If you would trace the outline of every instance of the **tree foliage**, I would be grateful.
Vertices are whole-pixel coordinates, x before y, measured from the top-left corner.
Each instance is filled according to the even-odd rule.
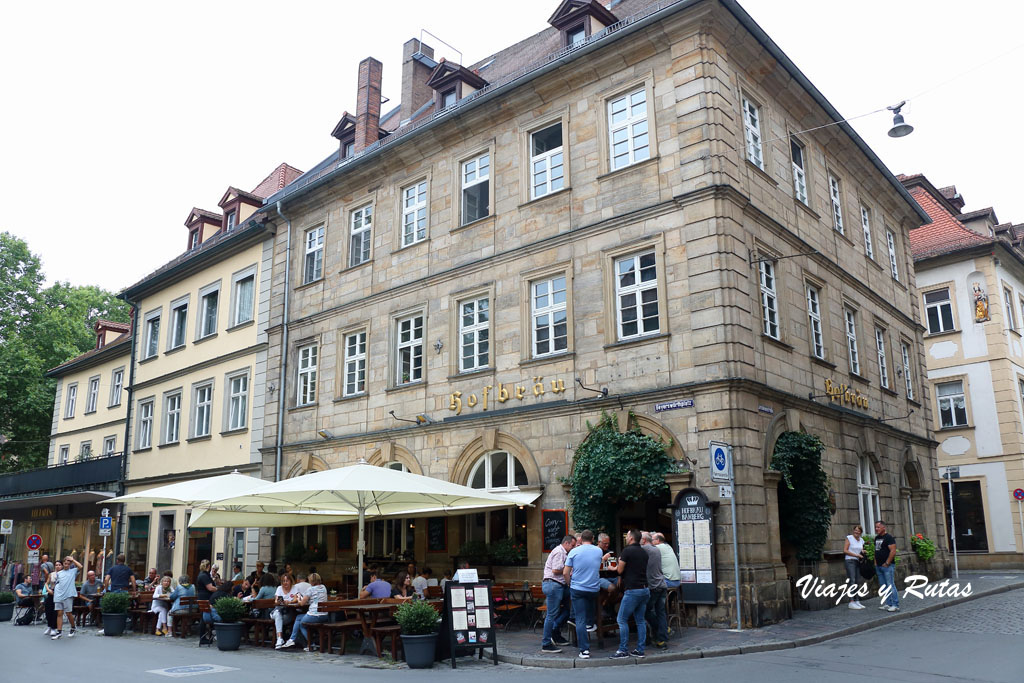
[[[47,371],[95,347],[94,323],[100,318],[128,323],[129,307],[112,293],[93,286],[73,286],[66,282],[57,282],[46,288],[40,258],[31,252],[23,240],[5,232],[0,234],[0,431],[10,442],[0,446],[0,473],[34,468],[46,465],[56,381],[44,376]]]
[[[675,468],[675,462],[667,452],[671,444],[644,434],[635,426],[623,433],[618,430],[615,416],[603,413],[600,422],[593,426],[588,423],[589,434],[576,450],[572,473],[569,479],[573,524],[576,529],[590,529],[596,532],[613,529],[616,509],[620,503],[648,499],[662,494],[669,489],[664,477]]]
[[[818,437],[802,432],[785,432],[778,438],[771,460],[771,468],[782,473],[784,486],[779,493],[780,531],[782,539],[794,545],[798,560],[818,561],[827,541],[831,520],[828,478],[821,466],[821,455],[825,446]]]

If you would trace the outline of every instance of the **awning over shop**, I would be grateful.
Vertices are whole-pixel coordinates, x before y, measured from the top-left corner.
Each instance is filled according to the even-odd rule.
[[[106,503],[113,496],[113,492],[99,491],[78,491],[74,492],[38,495],[34,495],[30,497],[14,498],[0,500],[0,510],[19,509],[27,509],[35,507],[90,503]],[[100,513],[97,509],[96,516]]]

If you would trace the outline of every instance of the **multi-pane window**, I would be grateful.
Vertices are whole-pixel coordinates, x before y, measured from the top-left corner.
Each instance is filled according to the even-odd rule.
[[[85,413],[91,413],[96,411],[98,402],[99,384],[99,377],[94,377],[89,380],[86,408]]]
[[[317,388],[318,348],[315,344],[299,348],[298,353],[297,386],[297,406],[310,405],[316,402]]]
[[[403,189],[402,212],[402,246],[408,246],[426,238],[427,222],[427,183],[425,180]]]
[[[344,377],[343,396],[349,396],[360,394],[366,391],[367,336],[365,330],[345,335],[344,348]]]
[[[211,432],[211,424],[213,389],[213,385],[207,384],[195,388],[193,398],[193,436],[198,437],[209,436]]]
[[[108,456],[114,454],[116,447],[116,436],[105,437],[103,444],[103,449],[101,455]]]
[[[795,197],[802,203],[807,204],[808,200],[807,193],[805,164],[805,151],[803,146],[791,137],[791,148],[793,179]]]
[[[967,425],[967,416],[965,396],[962,380],[937,384],[936,389],[941,427],[946,428],[958,427]]]
[[[661,330],[660,321],[657,266],[655,253],[650,251],[621,258],[615,261],[618,338],[623,340],[656,333]]]
[[[489,200],[490,160],[489,153],[485,153],[462,163],[461,170],[462,208],[461,224],[465,225],[485,217],[489,215]]]
[[[865,252],[868,258],[874,259],[873,250],[873,246],[870,223],[870,213],[865,207],[861,206],[860,211],[864,238]]]
[[[938,289],[924,294],[925,308],[925,315],[929,333],[934,334],[954,330],[954,323],[950,292],[948,288]]]
[[[189,250],[195,250],[199,245],[199,231],[195,230],[189,233]]]
[[[1013,301],[1013,296],[1010,289],[1004,287],[1003,291],[1006,316],[1006,324],[1008,329],[1012,331],[1016,329],[1016,322]]]
[[[903,374],[905,382],[906,398],[910,400],[914,400],[914,383],[913,379],[909,344],[902,340],[900,344],[901,350],[901,358],[903,369]]]
[[[608,102],[611,161],[610,168],[614,170],[650,158],[650,153],[646,93],[643,87]]]
[[[323,272],[323,255],[325,230],[322,226],[305,231],[305,249],[303,283],[308,283],[321,279]]]
[[[154,410],[154,402],[151,400],[139,404],[139,425],[138,448],[143,449],[151,447],[152,441]]]
[[[841,190],[839,180],[833,175],[829,173],[828,180],[834,229],[842,235],[844,232],[841,199]]]
[[[402,385],[409,384],[421,381],[423,377],[423,318],[420,314],[396,320],[397,339],[396,354],[396,385]]]
[[[877,476],[869,458],[865,456],[860,456],[858,463],[857,478],[858,504],[861,529],[874,529],[875,522],[881,519]]]
[[[160,323],[160,318],[157,314],[156,316],[147,317],[145,325],[146,330],[145,337],[145,358],[155,357],[158,353],[159,345]]]
[[[825,359],[825,352],[820,300],[820,291],[812,285],[807,284],[806,288],[807,312],[809,324],[811,344],[811,350],[814,357],[821,359]]]
[[[171,337],[169,341],[169,349],[174,349],[185,345],[187,327],[188,303],[184,302],[176,305],[172,307],[170,316],[171,322]]]
[[[899,271],[896,246],[895,237],[894,233],[890,230],[886,230],[887,245],[890,263],[891,273],[894,280],[899,281]]]
[[[890,381],[887,361],[885,332],[883,329],[875,327],[875,336],[877,355],[880,377],[881,386],[887,389],[890,388]]]
[[[441,98],[441,108],[444,109],[454,105],[457,101],[457,93],[456,89],[451,89],[442,93]]]
[[[349,266],[353,267],[369,261],[370,251],[373,217],[373,205],[368,205],[351,212],[350,221],[350,241]]]
[[[237,224],[237,215],[235,211],[229,211],[226,216],[226,228],[228,232],[234,230]]]
[[[92,456],[91,447],[91,441],[85,441],[80,444],[80,451],[79,460],[82,461],[87,460]]]
[[[531,283],[531,303],[533,356],[538,357],[567,350],[568,345],[566,279],[564,275]]]
[[[68,464],[70,447],[66,445],[60,446],[59,457],[59,464],[64,465]]]
[[[742,100],[744,129],[747,159],[763,171],[764,167],[762,153],[762,143],[760,122],[761,118],[760,107],[751,100],[744,96]]]
[[[77,384],[68,385],[64,418],[68,419],[73,418],[75,412],[77,396]]]
[[[566,46],[571,47],[581,43],[586,39],[586,34],[585,27],[582,25],[566,30]]]
[[[174,443],[179,441],[180,431],[180,422],[182,402],[182,397],[180,393],[176,393],[165,396],[165,406],[163,422],[164,428],[164,443]]]
[[[489,323],[490,319],[489,300],[486,296],[478,299],[460,302],[459,309],[460,371],[465,372],[482,369],[489,366],[489,348],[490,344],[489,333]]]
[[[227,382],[228,400],[228,411],[227,430],[244,429],[247,425],[249,378],[247,374],[242,374],[229,377]]]
[[[217,319],[219,304],[219,290],[216,289],[202,294],[200,300],[199,323],[199,338],[210,336],[217,331]]]
[[[110,400],[109,405],[112,406],[120,405],[123,385],[124,370],[119,368],[113,371],[112,378]]]
[[[775,339],[779,339],[778,306],[776,287],[775,267],[773,261],[762,258],[759,263],[760,292],[762,316],[762,329],[764,334]]]
[[[232,314],[232,325],[238,325],[251,321],[253,317],[255,282],[255,274],[249,274],[234,280],[234,286],[233,298],[234,308]]]
[[[531,134],[530,138],[531,154],[531,198],[538,198],[564,188],[563,140],[561,123],[557,123],[544,129]]]
[[[845,329],[847,340],[849,364],[850,364],[850,373],[860,375],[859,355],[857,337],[856,312],[849,308],[844,308]]]
[[[468,484],[471,488],[505,491],[513,491],[528,484],[528,479],[524,467],[516,457],[509,453],[502,451],[497,451],[481,457],[473,467],[470,472]]]

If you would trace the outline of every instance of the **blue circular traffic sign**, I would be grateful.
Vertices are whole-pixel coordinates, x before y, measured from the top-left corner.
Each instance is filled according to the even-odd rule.
[[[37,534],[33,534],[27,538],[26,544],[29,550],[37,550],[41,547],[42,543],[41,537]]]
[[[1019,500],[1024,500],[1024,489],[1018,488],[1013,491],[1014,499]]]

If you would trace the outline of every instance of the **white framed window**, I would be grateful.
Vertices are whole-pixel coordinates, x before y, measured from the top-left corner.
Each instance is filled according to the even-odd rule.
[[[235,211],[229,211],[226,216],[226,230],[230,231],[234,230],[237,225],[237,215]]]
[[[180,391],[173,393],[164,396],[163,435],[164,439],[163,443],[168,444],[178,442],[180,437],[180,424],[182,401],[182,396]]]
[[[897,281],[899,281],[899,272],[895,236],[892,231],[887,229],[886,232],[887,245],[890,263],[892,278]]]
[[[145,321],[145,336],[144,359],[155,357],[158,353],[159,348],[160,326],[160,313],[158,312],[147,314]]]
[[[353,267],[369,261],[370,256],[373,216],[373,204],[352,211],[350,215],[350,241],[349,266]]]
[[[657,265],[655,251],[646,252],[616,259],[615,264],[616,307],[618,328],[618,340],[624,340],[661,332]]]
[[[765,335],[775,339],[780,339],[778,316],[778,304],[776,288],[775,266],[773,262],[762,257],[759,261],[759,280],[762,316],[762,330]]]
[[[195,250],[199,245],[199,230],[192,230],[189,235],[189,250]]]
[[[321,226],[306,231],[304,242],[305,247],[304,258],[303,283],[307,284],[321,279],[323,275],[323,257],[325,228]]]
[[[1021,324],[1024,328],[1024,298],[1018,298],[1019,308],[1020,306],[1021,320]]]
[[[211,434],[213,391],[213,383],[206,383],[193,388],[192,404],[192,437],[205,437]]]
[[[59,450],[58,463],[60,465],[66,465],[68,464],[70,448],[68,445],[62,445]]]
[[[235,326],[252,321],[254,317],[255,291],[256,265],[236,273],[232,276],[231,307],[231,316],[230,325]]]
[[[472,468],[468,479],[468,484],[471,488],[484,489],[494,492],[502,492],[515,491],[529,483],[524,467],[516,457],[506,451],[497,451],[485,455],[478,459]]]
[[[139,416],[138,449],[146,449],[152,446],[153,423],[154,413],[154,404],[153,400],[139,402]]]
[[[228,398],[226,427],[228,431],[247,428],[249,385],[249,377],[247,373],[228,376],[226,381]]]
[[[540,357],[566,351],[568,339],[566,280],[565,274],[532,282],[531,289],[532,347],[534,357]]]
[[[113,370],[112,376],[110,397],[109,406],[115,406],[120,405],[121,401],[123,387],[124,371],[123,367]]]
[[[890,381],[887,361],[886,342],[885,332],[882,328],[875,327],[875,339],[881,386],[886,389],[890,389]]]
[[[965,394],[962,381],[954,381],[936,384],[936,394],[938,405],[941,428],[952,428],[966,426],[968,422],[967,417]]]
[[[87,400],[85,413],[88,414],[96,411],[98,403],[99,385],[100,382],[99,377],[94,377],[89,380],[87,395]]]
[[[105,456],[109,456],[114,454],[116,449],[116,436],[109,436],[104,439],[103,445],[103,449],[101,455]]]
[[[835,176],[830,173],[828,179],[834,229],[844,235],[844,230],[842,213],[841,192],[840,182]]]
[[[485,153],[477,157],[466,161],[461,164],[461,178],[462,208],[461,225],[465,225],[490,215],[489,208],[490,153]]]
[[[1006,325],[1009,330],[1014,331],[1017,329],[1013,300],[1013,294],[1009,288],[1004,287],[1003,289],[1005,312],[1006,310]]]
[[[72,384],[68,386],[65,407],[65,411],[64,415],[65,419],[70,419],[74,417],[77,399],[77,384]]]
[[[864,238],[865,253],[868,258],[874,259],[870,222],[870,213],[864,206],[860,206],[860,210],[862,226]]]
[[[91,445],[91,441],[85,441],[80,443],[80,448],[79,461],[87,460],[92,457]]]
[[[817,358],[821,359],[825,359],[825,350],[823,334],[820,299],[820,290],[811,284],[806,284],[806,290],[807,312],[810,332],[811,348],[812,355]]]
[[[318,346],[313,344],[298,348],[297,387],[297,397],[296,402],[298,406],[310,405],[316,402],[317,390]]]
[[[402,246],[408,246],[425,239],[427,230],[427,182],[424,180],[403,189],[402,212]]]
[[[489,351],[490,341],[489,337],[490,317],[489,298],[484,297],[461,302],[459,306],[459,339],[460,353],[459,368],[460,372],[468,372],[489,367],[490,356]]]
[[[747,159],[760,169],[764,171],[764,165],[762,153],[761,120],[761,113],[759,105],[744,95],[742,101],[744,129]]]
[[[346,334],[344,344],[344,370],[345,374],[343,390],[343,396],[351,396],[366,393],[367,343],[367,334],[365,330]]]
[[[445,91],[441,94],[441,109],[445,109],[456,104],[458,98],[456,89],[452,88],[452,89]]]
[[[646,90],[643,86],[633,91],[608,101],[609,134],[610,140],[610,169],[615,170],[650,158],[650,152]]]
[[[395,385],[401,385],[413,384],[423,380],[423,314],[417,314],[396,320],[396,370]]]
[[[798,142],[795,138],[790,138],[794,190],[795,198],[806,205],[808,202],[805,165],[805,150],[803,145]]]
[[[202,289],[199,294],[199,306],[197,322],[197,336],[200,339],[213,335],[217,332],[217,323],[219,308],[220,283],[216,284]]]
[[[172,303],[170,313],[171,334],[168,340],[168,350],[172,350],[184,346],[186,342],[188,307],[188,300]]]
[[[901,357],[903,369],[903,374],[905,382],[906,398],[913,401],[915,397],[914,386],[914,381],[913,377],[909,344],[901,340],[900,346],[901,348]]]
[[[857,478],[858,504],[860,524],[863,529],[873,531],[875,522],[881,519],[877,476],[869,458],[865,456],[860,456],[858,461]]]
[[[564,166],[562,124],[559,122],[535,132],[530,135],[530,155],[531,199],[535,199],[560,190],[564,188]]]
[[[954,330],[955,328],[950,292],[948,287],[924,293],[926,320],[929,334],[935,334]]]
[[[856,311],[844,306],[845,333],[846,332],[850,370],[852,374],[860,375],[859,353],[857,339]]]

